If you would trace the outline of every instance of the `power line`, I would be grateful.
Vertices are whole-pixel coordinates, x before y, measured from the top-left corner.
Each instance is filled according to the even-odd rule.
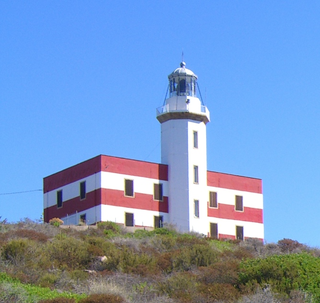
[[[7,195],[20,194],[33,192],[42,191],[42,189],[35,189],[33,190],[22,191],[16,192],[4,193],[0,193],[0,195]]]

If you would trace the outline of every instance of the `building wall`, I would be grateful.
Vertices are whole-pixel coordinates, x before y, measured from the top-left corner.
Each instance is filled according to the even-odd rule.
[[[123,208],[134,209],[136,213],[135,217],[139,218],[141,211],[142,213],[151,212],[148,216],[148,224],[153,221],[155,215],[161,216],[168,213],[168,194],[167,166],[158,164],[114,157],[101,156],[92,159],[99,159],[100,165],[91,159],[53,175],[49,176],[44,179],[44,187],[47,191],[44,192],[44,219],[47,223],[52,217],[58,217],[67,220],[69,224],[78,224],[80,216],[85,214],[87,223],[91,224],[102,221],[106,215],[102,212],[112,209],[113,213],[112,217],[114,222],[114,214],[118,214],[115,221],[123,221],[123,214],[113,210]],[[124,195],[124,179],[133,180],[134,188],[134,197],[128,197]],[[75,181],[69,175],[78,175],[85,176],[84,171],[89,173],[95,170],[87,168],[93,163],[97,164],[95,169],[99,168],[101,171]],[[154,183],[163,185],[163,197],[162,201],[154,200]],[[80,199],[80,183],[86,181],[86,195],[85,199]],[[63,200],[62,207],[57,208],[57,191],[62,191],[62,196]],[[139,224],[144,222],[141,219]],[[153,227],[153,223],[149,226]]]
[[[263,208],[262,181],[261,179],[252,178],[208,171],[208,192],[212,191],[217,193],[217,200],[218,204],[216,208],[210,207],[209,202],[209,194],[208,197],[207,216],[208,214],[207,223],[210,229],[210,223],[218,223],[218,233],[220,238],[227,238],[236,239],[236,226],[242,226],[243,228],[244,238],[255,238],[264,239]],[[235,203],[235,196],[241,196],[243,203],[243,211],[236,210]]]
[[[125,224],[125,213],[133,213],[135,225],[139,227],[154,227],[154,216],[162,216],[164,222],[171,222],[171,212],[174,207],[174,202],[169,199],[170,184],[166,173],[168,166],[153,163],[105,156],[99,156],[45,178],[44,183],[44,210],[45,223],[54,217],[59,217],[67,224],[78,224],[81,215],[86,215],[87,224],[92,224],[101,221],[113,221],[120,224]],[[174,211],[186,214],[190,221],[190,229],[210,236],[210,223],[216,223],[218,227],[218,237],[236,239],[236,226],[243,226],[244,238],[264,238],[262,181],[258,179],[208,171],[205,178],[199,173],[199,182],[204,181],[202,189],[197,192],[197,184],[195,190],[190,186],[190,198],[187,202],[184,210],[179,204]],[[163,183],[163,201],[155,201],[153,194],[153,183]],[[134,197],[128,197],[124,195],[124,179],[133,179],[134,189]],[[217,192],[217,208],[212,208],[209,204],[209,191]],[[236,211],[235,206],[235,195],[242,196],[243,200],[243,211]],[[194,218],[193,201],[197,197],[200,202],[199,211],[199,218]],[[82,181],[86,181],[86,199],[80,199],[80,185]],[[62,190],[63,204],[61,208],[57,208],[57,194],[58,190]],[[191,134],[195,126],[191,127],[186,124]],[[188,163],[192,167],[190,160],[196,161],[189,156]],[[193,173],[188,172],[189,178],[193,179]],[[192,156],[199,158],[197,150]],[[191,139],[187,137],[186,144],[190,144]],[[201,170],[201,162],[196,162]],[[97,172],[93,172],[97,169],[101,170]],[[180,178],[176,176],[178,183]],[[76,179],[77,175],[82,178]],[[201,144],[201,137],[198,144]]]

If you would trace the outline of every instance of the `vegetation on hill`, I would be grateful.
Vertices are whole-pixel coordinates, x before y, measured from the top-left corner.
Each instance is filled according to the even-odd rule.
[[[126,232],[114,223],[108,222],[99,224],[97,229],[89,227],[83,231],[59,228],[59,224],[40,224],[27,219],[15,224],[9,224],[4,221],[0,222],[0,302],[20,302],[95,303],[102,302],[119,303],[136,302],[191,303],[226,302],[249,303],[294,302],[298,303],[309,302],[320,302],[320,250],[311,248],[292,240],[284,239],[275,244],[264,244],[257,240],[252,239],[244,241],[227,241],[210,239],[197,234],[180,234],[168,227],[152,231],[138,230],[133,233]]]

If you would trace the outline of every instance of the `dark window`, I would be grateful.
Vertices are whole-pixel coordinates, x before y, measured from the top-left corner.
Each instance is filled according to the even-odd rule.
[[[244,239],[244,235],[243,226],[236,226],[236,239],[238,240],[242,240]]]
[[[179,91],[180,95],[184,95],[186,92],[186,81],[187,80],[183,79],[179,81]]]
[[[134,226],[134,214],[132,213],[125,213],[125,226]]]
[[[194,216],[198,218],[199,218],[199,200],[194,200]]]
[[[210,223],[210,237],[216,239],[218,239],[218,224],[216,223]]]
[[[241,196],[237,196],[236,194],[235,199],[235,210],[238,211],[243,211],[243,197]]]
[[[134,195],[134,193],[133,180],[131,180],[125,179],[125,196],[128,196],[133,197]]]
[[[58,190],[60,191],[57,191],[57,206],[58,208],[62,207],[63,198],[62,195],[62,190]]]
[[[154,184],[154,200],[162,201],[163,199],[163,184]]]
[[[217,208],[218,207],[217,198],[217,192],[211,192],[210,190],[209,195],[209,206],[213,208]]]
[[[162,228],[163,226],[163,216],[154,216],[154,228]]]
[[[82,214],[81,216],[80,214],[80,223],[86,223],[86,214]]]
[[[86,182],[84,181],[82,182],[80,182],[80,198],[81,200],[86,198]]]
[[[195,131],[193,133],[193,146],[194,148],[198,148],[198,133],[199,132]]]
[[[194,166],[194,183],[199,183],[198,168],[198,166]]]

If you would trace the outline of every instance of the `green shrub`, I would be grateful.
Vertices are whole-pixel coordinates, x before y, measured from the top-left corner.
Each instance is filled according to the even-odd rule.
[[[61,219],[57,218],[53,218],[49,220],[49,224],[54,226],[58,227],[64,223]]]
[[[67,268],[74,270],[75,269],[81,269],[87,267],[91,260],[91,256],[89,255],[88,250],[89,245],[84,241],[78,240],[72,237],[68,237],[61,240],[56,239],[47,246],[47,252],[51,261],[52,259],[53,264],[58,267],[62,269]]]
[[[65,298],[61,297],[63,298],[59,298],[49,299],[41,300],[37,303],[73,303],[77,302],[73,299],[69,298]]]
[[[56,282],[58,279],[59,278],[57,274],[53,273],[46,273],[42,275],[41,276],[38,281],[37,284],[42,287],[53,287]]]
[[[120,252],[120,257],[118,267],[122,271],[126,273],[131,273],[141,275],[155,274],[157,271],[157,265],[156,258],[143,253],[138,254],[131,250],[125,247],[124,246]]]
[[[288,295],[294,290],[302,290],[313,295],[314,300],[319,303],[320,299],[320,259],[307,253],[302,253],[300,254],[274,255],[263,259],[252,259],[244,261],[240,264],[239,287],[242,285],[249,287],[258,284],[263,288],[267,285],[270,285],[273,291]]]
[[[4,260],[9,261],[14,264],[18,264],[25,260],[25,259],[27,255],[28,244],[27,240],[23,239],[18,239],[16,240],[12,240],[5,244],[2,249],[1,256]]]
[[[98,228],[103,230],[106,231],[104,230],[109,230],[113,232],[115,234],[120,234],[121,232],[121,227],[115,223],[110,221],[105,221],[107,222],[100,222],[97,224]]]
[[[296,252],[301,252],[305,247],[305,246],[297,241],[289,239],[284,238],[284,239],[278,241],[278,245],[281,251],[281,252],[286,253],[291,253],[295,251]],[[300,251],[297,251],[298,250]]]
[[[86,298],[80,300],[79,303],[121,303],[125,302],[123,298],[119,296],[111,294],[94,294],[90,295]]]
[[[158,291],[163,294],[167,294],[170,298],[174,299],[178,299],[182,302],[192,302],[197,293],[197,285],[195,277],[189,273],[179,273],[170,277],[163,282],[161,282],[156,286]]]
[[[194,266],[208,266],[216,262],[218,253],[211,248],[210,246],[201,244],[194,244],[196,245],[186,247],[177,251],[173,257],[173,265],[174,269],[179,270],[190,270]]]
[[[198,286],[198,290],[208,301],[209,302],[218,302],[231,303],[236,302],[240,295],[239,291],[232,285],[230,284],[218,283],[220,284],[202,285]]]

